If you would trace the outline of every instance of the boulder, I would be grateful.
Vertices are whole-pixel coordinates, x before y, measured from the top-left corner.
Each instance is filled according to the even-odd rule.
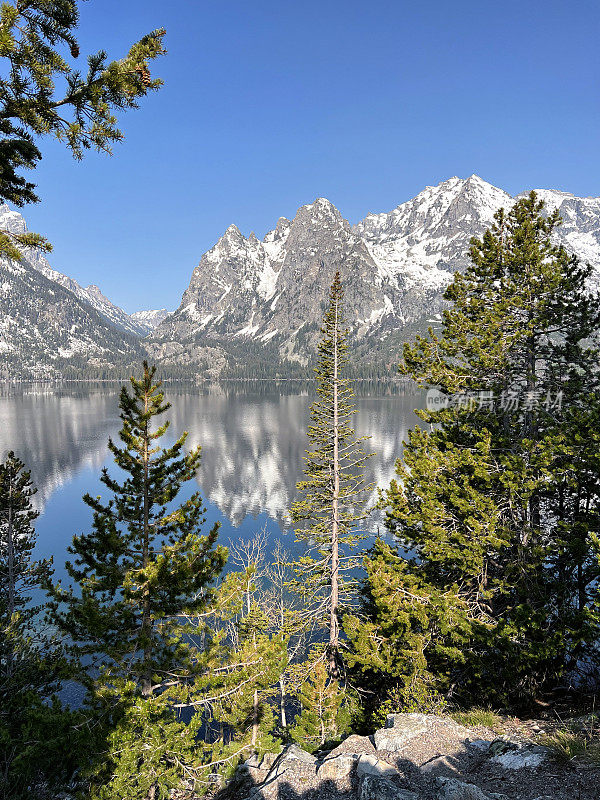
[[[377,731],[374,735],[375,744],[377,751],[400,753],[414,763],[420,765],[441,754],[448,753],[454,754],[466,751],[466,743],[478,737],[473,731],[459,724],[449,717],[416,713],[391,714],[387,718],[386,727]]]
[[[372,742],[371,737],[353,734],[344,739],[340,744],[329,753],[328,758],[335,757],[341,754],[348,754],[353,753],[359,755],[363,753],[370,754],[376,754],[376,749]]]
[[[397,752],[413,740],[426,734],[429,727],[428,715],[415,713],[388,715],[385,728],[376,731],[374,736],[376,749],[392,752]]]
[[[304,787],[316,783],[316,771],[317,761],[315,757],[298,746],[294,744],[286,748],[277,759],[261,785],[257,788],[252,796],[264,800],[273,800],[280,797],[280,789],[282,785],[288,784],[292,786]]]
[[[441,777],[436,780],[437,789],[436,800],[504,800],[505,796],[497,793],[488,794],[475,785],[463,782],[454,778]]]
[[[343,753],[332,758],[331,756],[325,759],[321,765],[317,768],[317,776],[320,781],[328,780],[336,782],[346,778],[353,770],[359,759],[359,755],[355,753],[344,754]]]
[[[275,771],[278,776],[289,770],[306,772],[306,773],[314,775],[316,772],[317,759],[313,755],[305,751],[296,744],[292,744],[285,750],[281,756],[275,763]]]
[[[260,768],[268,771],[271,770],[274,765],[279,757],[279,754],[270,752],[266,752],[260,764]]]
[[[398,777],[399,773],[395,767],[371,754],[362,754],[358,761],[356,769],[357,775],[362,776],[368,775],[380,778],[387,778]]]
[[[505,737],[501,737],[490,744],[488,751],[491,757],[490,762],[506,769],[515,770],[525,768],[535,769],[539,767],[548,757],[549,752],[548,748],[538,745],[527,743],[513,742]]]
[[[256,754],[254,754],[242,764],[237,767],[236,772],[238,779],[243,779],[247,776],[255,785],[262,782],[266,777],[270,768],[262,765],[261,760]]]
[[[358,796],[360,800],[421,800],[421,796],[414,792],[399,788],[387,779],[378,777],[371,775],[366,775],[362,778]]]

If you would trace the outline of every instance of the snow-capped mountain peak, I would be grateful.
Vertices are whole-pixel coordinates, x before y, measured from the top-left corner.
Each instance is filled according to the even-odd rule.
[[[411,200],[402,203],[390,212],[370,214],[352,227],[329,200],[321,197],[299,208],[292,221],[282,217],[261,242],[253,235],[245,238],[236,226],[230,226],[218,243],[201,258],[179,308],[157,327],[153,338],[160,343],[209,340],[223,344],[243,339],[256,341],[256,348],[277,346],[281,359],[307,361],[316,340],[327,288],[336,269],[341,271],[346,291],[346,309],[353,336],[359,341],[369,338],[379,343],[406,326],[435,315],[444,307],[443,292],[454,272],[465,268],[469,259],[469,242],[492,224],[495,212],[501,207],[509,208],[515,200],[508,193],[473,174],[466,178],[452,177],[435,186],[428,186]],[[538,193],[551,209],[558,206],[564,220],[556,238],[600,270],[600,198],[577,198],[565,192],[542,190]]]
[[[166,309],[158,309],[154,310],[144,310],[135,312],[129,315],[136,323],[144,329],[146,333],[150,333],[153,330],[167,317],[170,312]]]

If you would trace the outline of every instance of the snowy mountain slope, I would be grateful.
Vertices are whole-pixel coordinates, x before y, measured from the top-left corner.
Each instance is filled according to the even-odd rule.
[[[133,313],[129,315],[131,319],[135,321],[139,327],[143,329],[146,334],[151,332],[155,328],[165,319],[170,312],[166,309],[159,309],[155,310],[144,310]]]
[[[558,230],[557,240],[571,252],[576,253],[582,260],[591,264],[597,272],[596,281],[600,283],[600,197],[596,198],[590,197],[580,198],[566,192],[555,190],[537,189],[536,193],[540,199],[544,200],[547,208],[558,208],[563,221]]]
[[[427,286],[440,290],[448,283],[450,273],[468,264],[468,244],[471,237],[482,233],[493,221],[493,216],[498,208],[511,206],[511,196],[474,175],[466,180],[452,178],[434,187],[427,187],[414,199],[402,204],[388,214],[370,214],[355,226],[355,230],[364,240],[377,263],[380,273],[402,282],[405,289]]]
[[[64,286],[48,278],[25,261],[21,263],[0,259],[0,378],[56,377],[77,370],[104,372],[120,365],[137,362],[143,357],[142,348],[138,338],[124,332],[110,323],[86,302],[82,301]]]
[[[113,325],[125,332],[138,336],[145,336],[150,329],[145,325],[138,322],[104,296],[98,286],[92,285],[84,288],[75,280],[53,269],[43,254],[33,249],[28,249],[25,254],[27,262],[47,278],[69,290],[81,300],[87,303]],[[0,204],[0,228],[15,233],[24,233],[27,229],[26,222],[22,215],[11,209],[5,204]]]
[[[386,279],[376,284],[373,279],[377,266],[365,243],[329,201],[322,198],[300,208],[293,220],[280,219],[276,227],[260,242],[253,233],[247,238],[233,225],[201,259],[183,296],[180,307],[157,328],[151,338],[156,343],[194,341],[201,337],[222,343],[256,341],[259,346],[276,345],[281,358],[305,364],[317,337],[327,289],[337,268],[352,279],[346,281],[346,311],[358,335],[378,321],[383,330],[385,317],[391,321],[394,303],[399,304],[398,290]]]
[[[255,356],[307,364],[314,349],[327,290],[336,269],[340,269],[345,286],[347,316],[352,338],[367,358],[376,350],[386,359],[386,342],[397,347],[405,334],[443,308],[443,291],[455,271],[466,268],[471,236],[480,236],[491,223],[498,207],[510,207],[515,200],[507,193],[474,175],[466,179],[454,178],[424,190],[389,213],[371,214],[352,227],[329,201],[323,198],[300,208],[292,221],[282,218],[261,242],[253,233],[246,238],[234,224],[201,259],[178,308],[150,335],[150,344],[159,353],[173,352],[193,362],[192,350],[208,344],[230,348],[243,346]],[[558,207],[564,219],[556,239],[596,267],[600,277],[600,198],[582,198],[552,190],[539,190],[549,208]]]

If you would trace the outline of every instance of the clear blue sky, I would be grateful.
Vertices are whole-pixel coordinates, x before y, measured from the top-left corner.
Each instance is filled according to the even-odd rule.
[[[56,246],[50,262],[85,285],[96,282],[110,298],[130,312],[141,308],[176,307],[197,261],[233,221],[244,232],[263,236],[277,221],[318,196],[328,197],[352,223],[373,211],[388,211],[427,186],[455,175],[466,177],[473,172],[512,193],[533,187],[557,188],[583,195],[600,195],[600,2],[596,0],[423,0],[419,1],[249,0],[91,0],[82,4],[80,34],[83,53],[104,47],[115,58],[137,37],[155,27],[166,27],[168,54],[155,65],[166,86],[121,120],[127,141],[116,147],[113,159],[93,153],[77,164],[56,144],[45,145],[44,160],[36,173],[43,202],[23,210],[31,228],[47,235]]]

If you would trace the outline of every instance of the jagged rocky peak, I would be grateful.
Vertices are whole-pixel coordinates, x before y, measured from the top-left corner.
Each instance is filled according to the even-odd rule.
[[[24,217],[20,213],[12,209],[5,203],[0,203],[0,229],[6,230],[14,234],[26,233],[27,227]]]
[[[471,214],[475,223],[478,219],[491,221],[496,210],[503,205],[510,205],[512,201],[509,194],[485,181],[475,174],[466,179],[453,177],[435,186],[428,186],[413,199],[401,204],[390,213],[370,214],[355,226],[356,232],[376,243],[401,236],[415,242],[428,235],[435,235],[441,225],[447,227]]]
[[[154,337],[162,343],[192,341],[195,348],[206,337],[212,345],[253,341],[257,349],[269,342],[269,358],[278,357],[272,350],[275,345],[281,358],[306,363],[312,356],[328,286],[336,270],[341,272],[345,288],[347,319],[354,338],[372,344],[362,352],[382,351],[391,332],[399,342],[405,329],[410,337],[412,330],[444,308],[443,292],[455,271],[464,269],[469,262],[469,243],[472,236],[481,236],[500,207],[510,208],[515,198],[475,174],[467,178],[452,177],[436,186],[427,187],[415,197],[387,213],[371,214],[352,227],[331,202],[323,197],[299,208],[292,221],[282,217],[262,241],[252,234],[246,239],[234,224],[200,260],[179,308],[157,328]],[[600,198],[577,198],[566,193],[544,190],[539,193],[550,207],[558,207],[564,219],[556,240],[600,269]]]
[[[291,221],[284,217],[280,217],[275,228],[271,231],[267,233],[263,240],[263,244],[277,243],[280,242],[286,238],[292,223]]]
[[[235,224],[231,224],[227,229],[220,241],[222,243],[234,247],[241,244],[245,241],[245,238],[239,229]]]
[[[299,208],[293,223],[304,223],[308,222],[308,224],[323,226],[340,224],[341,225],[348,225],[336,207],[327,198],[317,198],[313,203],[307,204]]]
[[[96,284],[91,284],[85,287],[85,291],[92,297],[99,299],[106,300],[106,299],[101,290]]]

